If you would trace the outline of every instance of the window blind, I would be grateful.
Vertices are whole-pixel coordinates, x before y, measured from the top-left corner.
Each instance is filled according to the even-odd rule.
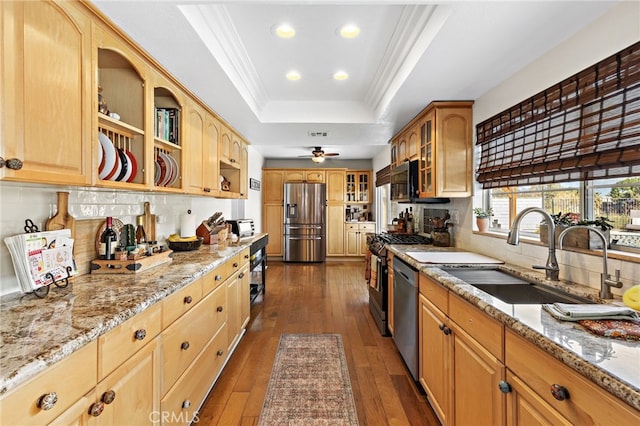
[[[382,186],[390,183],[390,176],[391,166],[389,165],[376,172],[376,187]]]
[[[476,125],[477,144],[481,147],[481,158],[476,178],[485,188],[489,188],[629,176],[640,174],[640,42],[631,46],[570,77],[518,104]]]

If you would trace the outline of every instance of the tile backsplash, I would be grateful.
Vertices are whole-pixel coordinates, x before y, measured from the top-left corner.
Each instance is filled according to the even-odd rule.
[[[180,215],[184,214],[190,209],[198,222],[207,218],[217,211],[221,211],[225,218],[229,219],[243,212],[238,212],[237,201],[175,194],[162,194],[146,192],[134,192],[93,188],[63,187],[41,185],[0,182],[0,239],[24,232],[23,228],[25,219],[29,218],[42,230],[47,219],[56,213],[57,191],[69,192],[69,212],[77,221],[89,219],[103,219],[107,216],[113,216],[127,223],[135,224],[136,216],[142,214],[145,200],[151,202],[151,212],[157,216],[156,231],[158,241],[164,241],[168,235],[179,231],[180,223]],[[0,295],[19,291],[19,286],[15,275],[11,258],[6,246],[3,241],[0,245]]]

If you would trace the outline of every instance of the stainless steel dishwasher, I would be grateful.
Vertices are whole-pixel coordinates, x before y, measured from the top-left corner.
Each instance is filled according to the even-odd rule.
[[[394,326],[393,339],[411,374],[416,382],[418,378],[418,275],[418,271],[401,260],[395,255],[393,262],[394,278],[393,288]]]

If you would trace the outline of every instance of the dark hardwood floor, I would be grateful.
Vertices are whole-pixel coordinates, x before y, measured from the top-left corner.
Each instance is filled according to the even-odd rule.
[[[338,333],[342,335],[360,425],[439,425],[436,417],[419,387],[412,379],[390,337],[383,337],[377,330],[369,311],[367,287],[363,277],[364,262],[352,262],[329,262],[322,264],[296,264],[270,262],[267,271],[266,296],[252,306],[251,319],[246,333],[200,411],[198,425],[256,425],[259,417],[279,340],[281,333]]]

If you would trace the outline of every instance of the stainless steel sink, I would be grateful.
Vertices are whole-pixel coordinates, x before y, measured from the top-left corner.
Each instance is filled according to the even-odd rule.
[[[533,304],[556,303],[596,303],[588,299],[568,293],[558,289],[543,284],[532,282],[497,269],[442,268],[448,273],[485,292],[507,303],[514,304]]]

